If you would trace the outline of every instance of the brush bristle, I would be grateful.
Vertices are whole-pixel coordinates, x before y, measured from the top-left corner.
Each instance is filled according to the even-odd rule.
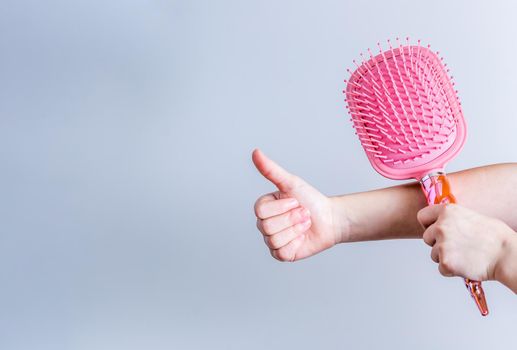
[[[383,51],[379,44],[379,52],[376,56],[368,49],[370,59],[362,61],[351,75],[345,91],[348,110],[351,115],[356,132],[364,148],[369,154],[389,167],[404,168],[421,164],[438,155],[451,146],[455,139],[458,117],[462,117],[461,107],[456,93],[441,58],[428,47],[406,45],[399,45],[394,48],[388,40],[389,49]]]

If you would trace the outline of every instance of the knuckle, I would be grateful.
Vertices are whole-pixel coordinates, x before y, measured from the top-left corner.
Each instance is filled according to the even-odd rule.
[[[284,212],[290,209],[292,209],[292,200],[294,200],[294,198],[290,197],[286,198],[291,200],[289,201],[285,201],[282,206],[283,207],[281,207]]]
[[[262,232],[262,228],[261,219],[256,218],[258,219],[256,221],[256,226],[258,230]]]
[[[270,220],[262,220],[262,223],[261,221],[263,232],[266,234],[271,234],[272,232],[272,224]]]
[[[440,262],[441,269],[445,275],[451,275],[454,268],[453,262],[451,260],[449,256],[446,256],[442,257],[441,255]]]
[[[279,244],[279,240],[276,234],[272,236],[268,236],[267,238],[268,242],[268,246],[273,249],[274,249],[278,248]]]
[[[442,222],[440,222],[436,224],[436,234],[438,237],[442,237],[446,234],[447,230],[447,225]]]
[[[296,236],[304,232],[310,228],[312,224],[312,222],[309,218],[309,221],[300,222],[292,227],[293,232]]]
[[[425,244],[426,243],[428,245],[430,245],[430,239],[428,231],[425,231],[422,237],[422,238]]]
[[[256,201],[254,207],[254,211],[257,218],[263,218],[263,207],[262,203],[259,198],[259,200]]]
[[[300,216],[300,210],[292,210],[289,212],[288,219],[289,223],[294,224],[295,224],[298,219]]]
[[[439,271],[442,276],[448,277],[450,275],[449,272],[448,272],[442,262],[441,264],[440,262],[439,267]]]
[[[285,249],[280,249],[276,250],[276,255],[278,260],[280,261],[287,262],[291,260],[291,258],[287,250]]]
[[[451,274],[451,268],[449,258],[447,257],[440,256],[439,266],[439,270],[442,275],[446,276],[450,276]]]
[[[270,251],[270,255],[276,260],[280,261],[280,259],[278,258],[276,250],[272,249],[268,250]]]
[[[272,249],[274,248],[272,247],[271,244],[270,236],[264,236],[264,241],[267,247],[268,247]]]

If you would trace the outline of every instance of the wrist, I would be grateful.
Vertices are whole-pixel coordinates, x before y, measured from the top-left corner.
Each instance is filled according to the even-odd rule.
[[[337,197],[329,197],[332,212],[333,220],[333,224],[336,244],[350,242],[350,236],[351,228],[349,216],[349,209],[346,205],[345,196],[341,196]]]
[[[517,233],[509,227],[505,225],[507,228],[502,235],[501,246],[501,252],[494,268],[494,279],[508,287],[517,294],[517,263],[516,265],[517,257]]]

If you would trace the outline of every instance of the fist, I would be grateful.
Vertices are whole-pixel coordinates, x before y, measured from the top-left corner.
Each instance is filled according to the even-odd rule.
[[[507,225],[496,219],[485,216],[466,208],[453,204],[437,205],[424,208],[418,214],[418,219],[425,229],[423,236],[424,242],[431,247],[431,259],[438,264],[440,273],[445,276],[459,276],[479,281],[495,279],[496,268],[503,255],[503,247],[507,236],[511,230]]]

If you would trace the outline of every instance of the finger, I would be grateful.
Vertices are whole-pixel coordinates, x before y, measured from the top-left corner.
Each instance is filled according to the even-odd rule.
[[[438,269],[441,274],[446,277],[451,277],[455,275],[452,266],[451,268],[450,257],[446,257],[444,256],[444,252],[443,245],[439,243],[432,248],[431,252],[431,256],[432,260],[439,264]]]
[[[258,200],[255,204],[255,213],[258,218],[264,219],[279,215],[287,212],[299,206],[299,202],[294,198],[285,198],[287,199],[271,200]]]
[[[278,192],[272,192],[274,193],[269,193],[261,196],[256,200],[255,204],[257,204],[272,201],[279,199],[277,196],[278,196]]]
[[[441,214],[443,210],[445,207],[445,205],[434,205],[423,208],[419,211],[417,215],[418,220],[424,228],[426,228],[433,224],[438,218]]]
[[[435,263],[439,263],[439,245],[435,245],[431,250],[431,258]]]
[[[297,260],[297,252],[300,248],[306,238],[306,234],[302,234],[284,246],[279,249],[274,250],[270,250],[272,256],[276,259],[280,261],[287,261],[292,262]]]
[[[258,149],[255,149],[252,154],[252,159],[256,167],[261,174],[270,181],[281,191],[285,192],[289,192],[292,188],[296,186],[296,182],[298,181],[298,178],[288,172],[266,156],[263,152]]]
[[[267,235],[272,235],[278,233],[283,230],[289,227],[302,222],[310,218],[310,213],[307,209],[303,208],[298,208],[289,211],[286,213],[275,216],[262,220],[261,225],[263,232]]]
[[[423,241],[428,245],[432,247],[435,245],[436,241],[436,234],[435,225],[430,225],[425,231],[422,238],[423,238]]]
[[[311,225],[311,221],[312,220],[308,219],[303,222],[290,227],[284,230],[273,235],[268,236],[264,236],[265,244],[271,249],[278,249],[284,247],[301,234],[308,230]]]
[[[258,207],[268,202],[272,202],[276,200],[287,198],[285,194],[281,192],[277,191],[275,192],[269,193],[261,196],[257,199],[254,205],[254,208],[255,214],[258,218],[257,211]]]
[[[260,231],[262,235],[265,235],[265,233],[262,226],[262,222],[263,220],[259,218],[257,218],[256,222],[256,226],[259,231]]]
[[[440,263],[438,267],[439,271],[442,275],[446,277],[451,277],[455,275],[453,273],[446,264],[442,263]]]

